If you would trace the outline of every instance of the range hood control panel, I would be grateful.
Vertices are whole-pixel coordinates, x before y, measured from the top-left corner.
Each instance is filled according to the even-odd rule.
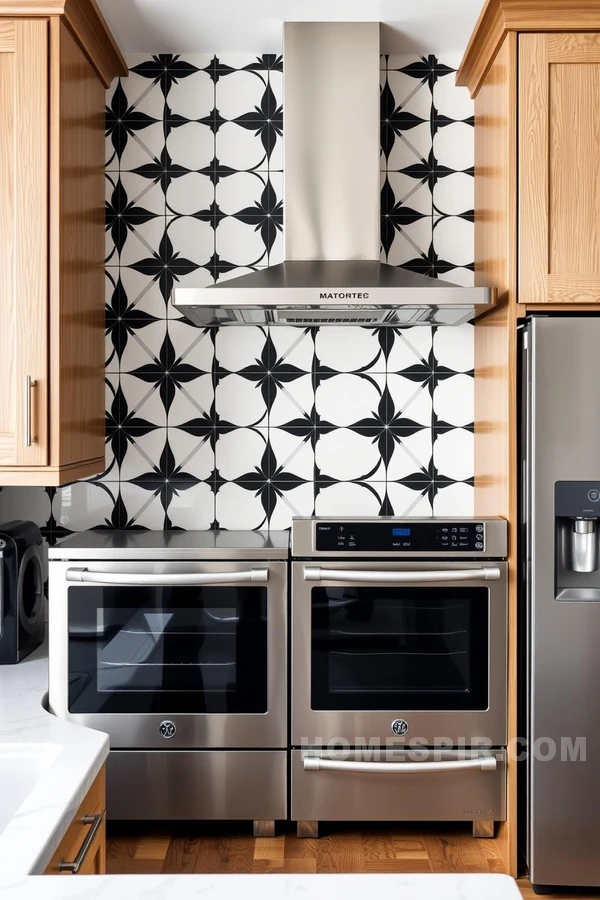
[[[485,548],[485,525],[480,522],[459,522],[455,521],[430,523],[420,522],[412,523],[399,521],[398,523],[332,522],[316,522],[315,541],[315,549],[319,551],[364,553],[374,551],[401,552],[440,552],[465,551],[482,552]]]

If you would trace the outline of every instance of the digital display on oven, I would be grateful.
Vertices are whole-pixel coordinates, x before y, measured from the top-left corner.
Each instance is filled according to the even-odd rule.
[[[385,522],[345,521],[325,521],[316,523],[315,550],[351,553],[355,554],[376,551],[399,553],[424,552],[445,554],[455,551],[481,552],[485,550],[485,523],[461,520],[449,521],[437,520],[394,525]]]

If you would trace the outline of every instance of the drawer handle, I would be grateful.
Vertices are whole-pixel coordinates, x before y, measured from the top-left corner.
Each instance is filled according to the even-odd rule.
[[[61,860],[58,865],[59,871],[68,871],[74,874],[78,872],[85,859],[87,854],[102,823],[105,811],[93,816],[84,816],[82,820],[84,825],[92,825],[86,836],[74,861],[69,861]]]
[[[428,774],[469,770],[481,770],[494,771],[498,768],[496,758],[492,756],[483,756],[472,759],[439,761],[431,763],[427,762],[405,762],[390,763],[323,759],[319,757],[304,757],[303,764],[305,771],[319,771],[324,770],[356,773],[399,774]]]
[[[368,582],[386,584],[416,584],[461,581],[498,581],[501,577],[501,572],[498,566],[486,566],[471,569],[429,570],[363,570],[359,569],[345,570],[330,569],[317,567],[304,567],[304,580],[308,582],[337,581],[344,583],[363,583]]]
[[[37,387],[37,381],[32,379],[30,375],[25,375],[25,401],[24,436],[25,446],[29,447],[36,442],[36,437],[32,435],[32,403],[31,396],[33,388]]]

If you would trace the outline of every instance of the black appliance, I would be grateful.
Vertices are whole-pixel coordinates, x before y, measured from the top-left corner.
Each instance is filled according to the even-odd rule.
[[[0,526],[0,664],[13,664],[22,660],[43,642],[45,633],[44,610],[44,580],[42,560],[42,538],[40,530],[33,522],[15,520]]]

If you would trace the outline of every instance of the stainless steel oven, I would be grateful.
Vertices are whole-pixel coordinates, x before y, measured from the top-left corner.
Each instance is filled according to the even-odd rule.
[[[436,818],[497,820],[504,817],[504,753],[506,744],[507,608],[506,522],[502,520],[378,519],[368,520],[346,519],[295,519],[292,530],[292,819],[301,820],[348,818]],[[447,798],[453,795],[446,787],[461,782],[465,802],[440,802],[439,791]],[[405,788],[411,783],[421,804],[409,803]],[[389,797],[383,804],[387,789],[397,788],[400,806]],[[421,755],[414,761],[411,751],[418,747]],[[446,748],[450,756],[440,757],[439,748]],[[314,764],[315,750],[321,762]]]
[[[287,680],[287,533],[227,532],[131,532],[92,532],[71,537],[50,550],[50,705],[52,712],[71,721],[108,732],[111,744],[108,772],[108,816],[115,818],[245,818],[275,820],[286,815]],[[243,798],[232,787],[248,785]]]

